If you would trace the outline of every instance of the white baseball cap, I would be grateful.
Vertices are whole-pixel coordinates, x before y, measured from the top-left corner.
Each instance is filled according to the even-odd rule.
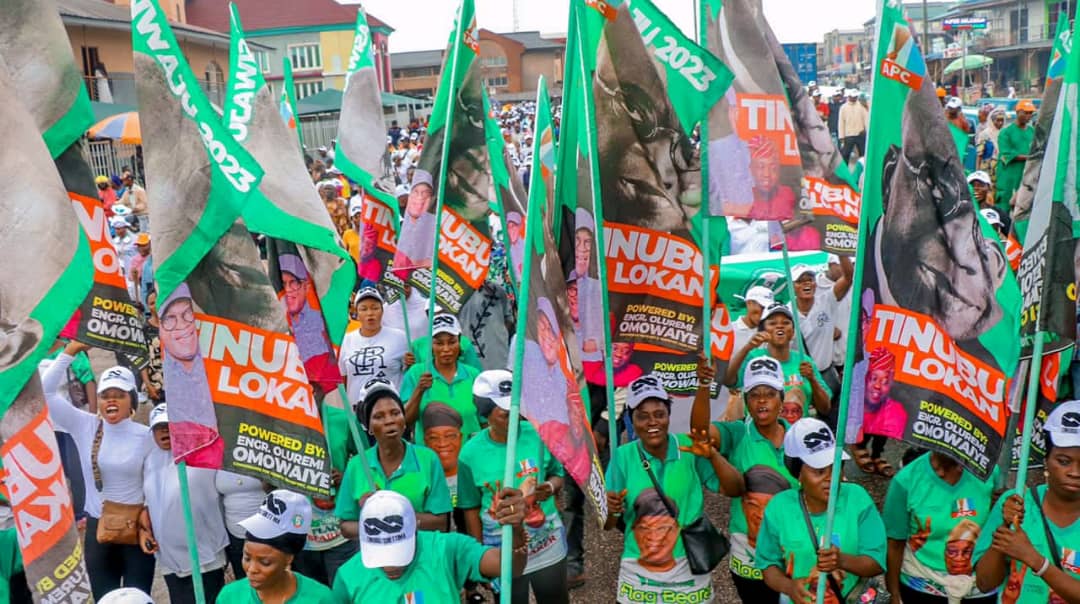
[[[132,587],[123,587],[109,592],[101,598],[97,600],[98,604],[154,604],[153,599],[140,589]]]
[[[770,317],[776,314],[782,314],[786,316],[791,320],[794,321],[793,315],[791,310],[787,305],[779,303],[773,303],[772,305],[766,307],[762,314],[761,321],[759,325],[759,329],[763,329],[765,321]]]
[[[130,369],[118,365],[105,370],[101,375],[98,381],[97,388],[97,394],[101,395],[106,389],[115,388],[128,392],[132,391],[136,389],[136,383],[135,378]]]
[[[968,175],[967,180],[969,184],[977,181],[982,182],[988,185],[992,183],[991,179],[987,172],[981,170],[977,170]]]
[[[459,321],[454,315],[447,313],[442,313],[435,316],[432,320],[433,325],[432,332],[432,336],[445,333],[458,336],[462,333]]]
[[[654,372],[640,377],[633,381],[629,387],[630,392],[627,397],[626,405],[628,409],[634,409],[647,399],[658,399],[664,401],[671,402],[670,396],[664,388],[660,375]]]
[[[401,184],[396,186],[395,191],[395,197],[409,196],[410,191],[410,186],[407,184]]]
[[[169,422],[167,411],[166,403],[160,403],[152,409],[149,415],[149,425],[152,429],[159,424],[165,423]]]
[[[735,295],[735,297],[744,301],[752,301],[760,305],[765,309],[775,303],[775,299],[773,290],[764,286],[754,286],[749,289],[744,296]]]
[[[946,107],[952,109],[957,109],[962,108],[962,101],[957,97],[951,97],[946,103]]]
[[[833,464],[836,446],[835,435],[826,423],[816,418],[805,417],[793,423],[785,436],[783,444],[785,454],[791,457],[800,459],[804,463],[814,469],[822,469]],[[844,451],[842,459],[850,459]]]
[[[426,184],[434,190],[434,181],[430,172],[417,168],[414,172],[411,184],[410,190],[420,184]]]
[[[746,361],[743,376],[743,392],[747,392],[759,385],[765,385],[782,392],[784,388],[784,376],[780,362],[774,358],[766,355],[753,358]]]
[[[363,197],[360,195],[356,195],[349,201],[348,214],[351,217],[356,215],[362,213],[363,209]]]
[[[287,534],[308,535],[311,523],[311,504],[305,496],[283,489],[277,489],[267,494],[257,513],[237,523],[257,539],[271,539]]]
[[[1056,405],[1044,424],[1043,428],[1048,434],[1053,446],[1064,447],[1080,447],[1080,401],[1072,400],[1062,402]]]
[[[509,410],[511,405],[512,380],[513,376],[510,371],[503,369],[494,369],[481,372],[475,379],[473,385],[473,395],[478,398],[489,399],[498,407],[503,410]]]
[[[989,224],[1001,227],[1004,226],[999,214],[996,209],[990,208],[984,208],[979,211]]]
[[[809,273],[816,278],[817,270],[806,264],[797,264],[792,270],[790,274],[792,281],[796,281],[805,274]]]
[[[109,224],[114,228],[127,228],[130,226],[126,220],[122,216],[114,216],[109,219]]]
[[[366,286],[361,288],[354,294],[353,301],[354,306],[364,299],[376,299],[381,305],[385,302],[383,297],[376,287],[370,286]]]
[[[387,490],[379,490],[369,496],[360,513],[360,549],[362,562],[366,568],[405,567],[411,563],[415,554],[417,525],[414,510],[409,500],[399,493]]]

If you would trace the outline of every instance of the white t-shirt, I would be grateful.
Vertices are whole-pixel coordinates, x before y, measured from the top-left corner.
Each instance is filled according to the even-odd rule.
[[[837,309],[835,316],[836,322],[836,326],[841,333],[841,337],[834,341],[833,365],[843,365],[846,360],[847,341],[849,330],[849,322],[852,306],[852,293],[855,288],[850,288],[843,298],[838,302]]]
[[[727,218],[730,244],[730,251],[732,255],[755,253],[766,253],[770,251],[770,241],[768,225],[768,221],[746,220],[729,217]]]
[[[73,357],[62,352],[42,375],[42,384],[50,416],[56,428],[70,434],[77,446],[86,491],[84,510],[92,518],[100,518],[103,500],[135,505],[143,502],[143,462],[152,447],[157,448],[150,436],[148,427],[128,419],[115,424],[111,424],[88,412],[76,408],[58,391]],[[100,493],[95,487],[92,465],[93,444],[99,423],[104,431],[98,454],[98,461],[103,487]]]
[[[409,347],[403,332],[393,328],[383,327],[375,336],[369,337],[363,336],[359,329],[347,332],[343,339],[339,356],[339,368],[347,383],[347,392],[350,403],[355,406],[360,400],[364,386],[368,380],[377,377],[385,377],[396,387],[400,387],[404,369],[404,356]]]
[[[384,307],[383,322],[384,327],[393,328],[405,332],[405,310],[408,314],[409,334],[413,340],[428,336],[428,320],[427,315],[429,302],[428,298],[420,294],[416,290],[412,290],[411,294],[408,298],[405,308],[402,307],[403,297]]]
[[[752,339],[753,335],[759,331],[757,327],[751,327],[744,320],[745,316],[741,316],[733,321],[734,341],[734,346],[732,350],[732,354],[736,353]]]
[[[155,539],[160,547],[155,556],[164,573],[183,577],[192,574],[191,558],[187,546],[183,504],[181,499],[177,466],[173,462],[172,453],[161,449],[155,444],[143,463],[143,489]],[[189,467],[187,471],[191,512],[196,536],[201,570],[206,571],[222,568],[226,563],[225,549],[228,544],[228,538],[215,484],[215,470]]]
[[[261,480],[252,477],[223,470],[217,470],[215,476],[215,488],[222,497],[222,502],[227,530],[233,537],[244,539],[246,531],[243,527],[239,526],[239,522],[257,513],[266,496],[263,490]]]
[[[814,360],[819,371],[824,371],[831,367],[833,362],[834,346],[833,336],[836,323],[838,304],[832,287],[824,288],[819,286],[816,292],[814,302],[809,312],[805,314],[799,311],[799,329],[803,336],[806,346],[806,351]],[[794,310],[798,307],[794,301],[788,305]]]

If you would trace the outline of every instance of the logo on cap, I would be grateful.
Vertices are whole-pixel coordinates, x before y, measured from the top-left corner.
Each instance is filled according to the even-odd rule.
[[[303,523],[303,518],[301,514],[295,514],[292,520],[292,523],[295,528],[300,528]]]
[[[773,371],[771,372],[779,371],[780,367],[778,362],[771,358],[758,357],[760,358],[752,360],[749,365],[749,369],[753,372],[766,371]]]
[[[455,319],[450,315],[440,315],[435,317],[433,321],[433,326],[453,326]]]
[[[1068,433],[1075,433],[1080,432],[1080,413],[1074,412],[1067,412],[1062,415],[1060,423],[1061,423],[1062,431]]]
[[[400,515],[389,515],[384,517],[375,517],[365,519],[363,524],[366,538],[367,541],[374,543],[388,544],[401,541],[407,538],[404,529],[404,518]]]
[[[659,380],[651,376],[643,376],[634,381],[631,385],[631,389],[635,394],[640,393],[648,389],[653,389],[660,388]]]
[[[826,449],[833,445],[833,438],[831,432],[826,428],[821,428],[813,432],[808,433],[803,436],[803,442],[811,454],[816,453]]]
[[[500,382],[497,386],[498,392],[501,395],[510,395],[512,392],[512,381],[505,380]]]
[[[103,376],[103,380],[106,379],[116,378],[121,379],[126,379],[126,373],[122,368],[115,367],[105,372]]]

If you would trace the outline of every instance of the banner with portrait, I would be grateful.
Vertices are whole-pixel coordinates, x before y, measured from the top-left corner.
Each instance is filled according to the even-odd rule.
[[[877,46],[866,181],[882,183],[864,191],[855,295],[859,320],[848,346],[853,359],[850,401],[862,407],[863,431],[899,439],[951,456],[980,478],[988,477],[1000,454],[1007,418],[1007,392],[1018,360],[1020,295],[1000,243],[972,201],[962,164],[951,138],[931,79],[918,72],[924,65],[900,6],[884,3]]]

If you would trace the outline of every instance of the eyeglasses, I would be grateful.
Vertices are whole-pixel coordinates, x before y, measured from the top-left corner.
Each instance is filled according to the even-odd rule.
[[[179,315],[172,314],[168,314],[161,319],[162,326],[165,330],[170,331],[177,329],[181,320],[185,326],[194,322],[194,315],[192,310],[189,308]]]
[[[297,279],[299,280],[284,281],[283,285],[283,289],[287,291],[296,291],[300,289],[307,281],[307,279]]]

